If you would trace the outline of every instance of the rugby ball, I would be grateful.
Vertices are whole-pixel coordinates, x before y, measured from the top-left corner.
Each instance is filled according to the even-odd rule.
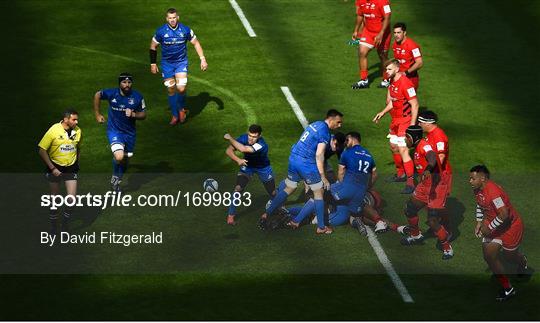
[[[210,179],[206,179],[203,183],[203,187],[205,191],[210,192],[216,192],[218,189],[218,183],[215,179],[209,178]]]

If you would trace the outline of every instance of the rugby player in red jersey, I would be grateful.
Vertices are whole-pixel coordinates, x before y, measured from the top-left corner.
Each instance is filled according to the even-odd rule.
[[[428,223],[429,227],[435,234],[438,239],[443,251],[442,259],[447,260],[453,257],[453,250],[448,240],[448,234],[444,226],[440,224],[440,215],[445,206],[446,199],[449,191],[449,183],[447,174],[443,171],[438,157],[427,137],[422,138],[423,134],[422,127],[414,125],[406,129],[408,146],[415,147],[414,160],[420,178],[420,182],[416,187],[413,194],[405,206],[405,213],[408,222],[408,226],[405,232],[408,235],[401,240],[401,244],[408,245],[422,244],[424,238],[418,226],[419,221],[418,212],[427,206]]]
[[[515,295],[515,291],[508,278],[504,273],[504,268],[500,260],[501,253],[508,262],[518,265],[518,274],[526,274],[530,270],[527,266],[527,259],[518,249],[522,239],[524,228],[523,223],[519,214],[512,205],[506,192],[497,184],[490,179],[490,173],[486,166],[482,165],[478,165],[470,168],[470,173],[469,182],[474,192],[477,205],[475,235],[482,238],[483,245],[482,246],[484,259],[503,288],[495,299],[499,301],[504,301]]]
[[[392,119],[389,130],[389,137],[390,145],[397,173],[388,180],[395,182],[406,182],[405,189],[401,192],[408,195],[414,191],[414,164],[410,156],[405,139],[405,132],[408,126],[416,124],[419,104],[414,86],[404,73],[399,72],[400,64],[398,60],[392,59],[385,64],[386,72],[390,78],[391,83],[388,89],[386,107],[374,117],[373,122],[377,123],[386,113],[390,112]]]
[[[359,68],[360,80],[352,85],[352,89],[360,89],[369,87],[368,72],[368,62],[367,58],[369,53],[373,48],[377,48],[378,55],[381,61],[381,70],[383,74],[383,80],[380,87],[388,87],[389,82],[385,76],[383,63],[388,59],[387,51],[388,53],[391,38],[390,25],[391,8],[388,0],[356,0],[356,9],[357,17],[355,27],[352,36],[353,40],[359,40]]]
[[[393,26],[394,43],[392,47],[394,58],[400,61],[400,72],[404,72],[414,85],[417,91],[419,84],[419,78],[418,71],[423,65],[423,60],[419,45],[407,36],[407,27],[405,23],[399,22]]]

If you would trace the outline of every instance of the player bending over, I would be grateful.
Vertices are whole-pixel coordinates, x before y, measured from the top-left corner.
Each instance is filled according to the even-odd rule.
[[[248,132],[235,139],[228,133],[224,135],[224,139],[229,141],[230,144],[226,151],[227,156],[237,163],[240,167],[237,177],[236,185],[233,192],[243,192],[252,176],[256,173],[271,199],[275,194],[275,182],[273,173],[268,156],[269,147],[262,136],[262,126],[254,124],[249,126]],[[228,211],[227,222],[230,226],[235,224],[236,207],[232,202]],[[243,152],[243,158],[239,158],[235,153],[235,151]]]
[[[302,180],[308,185],[313,192],[314,196],[314,203],[318,221],[317,234],[323,233],[328,234],[332,233],[331,227],[325,226],[324,219],[324,204],[323,197],[324,189],[328,189],[330,184],[325,174],[324,165],[324,155],[326,147],[330,141],[330,130],[338,129],[342,124],[343,114],[333,108],[327,112],[325,121],[317,121],[308,125],[305,129],[297,143],[293,145],[289,158],[288,175],[285,181],[286,187],[276,195],[261,217],[260,224],[264,226],[268,216],[272,214],[276,209],[284,204],[290,194],[296,190],[298,183]]]

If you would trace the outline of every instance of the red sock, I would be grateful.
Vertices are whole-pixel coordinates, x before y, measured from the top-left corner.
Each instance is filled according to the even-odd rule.
[[[498,275],[496,275],[496,277],[499,281],[504,289],[509,289],[511,286],[509,280],[506,275],[500,274]]]
[[[361,70],[360,72],[360,76],[361,80],[366,80],[368,77],[368,71],[366,70]]]
[[[408,161],[403,163],[404,168],[407,178],[407,185],[412,186],[414,186],[414,178],[413,180],[414,172],[414,164],[412,160],[410,160]]]
[[[435,233],[435,234],[437,237],[442,246],[443,251],[444,250],[446,250],[450,249],[450,244],[448,241],[448,233],[442,224],[440,227]]]
[[[398,225],[394,223],[393,223],[389,225],[389,227],[392,231],[396,232],[398,227]]]
[[[397,176],[400,177],[404,175],[405,171],[403,166],[403,162],[400,154],[398,153],[394,153],[393,155],[393,159],[395,164]]]
[[[409,217],[407,218],[409,226],[411,227],[411,235],[414,236],[418,236],[420,233],[420,231],[418,227],[419,219],[418,215],[413,217]]]
[[[375,214],[372,216],[372,220],[376,223],[382,220],[382,218],[379,214]]]

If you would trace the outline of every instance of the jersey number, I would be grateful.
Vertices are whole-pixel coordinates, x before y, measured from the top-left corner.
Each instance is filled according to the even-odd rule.
[[[303,132],[305,133],[301,136],[300,141],[303,142],[306,140],[310,133],[307,131],[305,132]]]
[[[367,161],[360,160],[359,163],[359,171],[367,174],[368,173],[368,169],[370,165],[370,163],[371,162]]]

